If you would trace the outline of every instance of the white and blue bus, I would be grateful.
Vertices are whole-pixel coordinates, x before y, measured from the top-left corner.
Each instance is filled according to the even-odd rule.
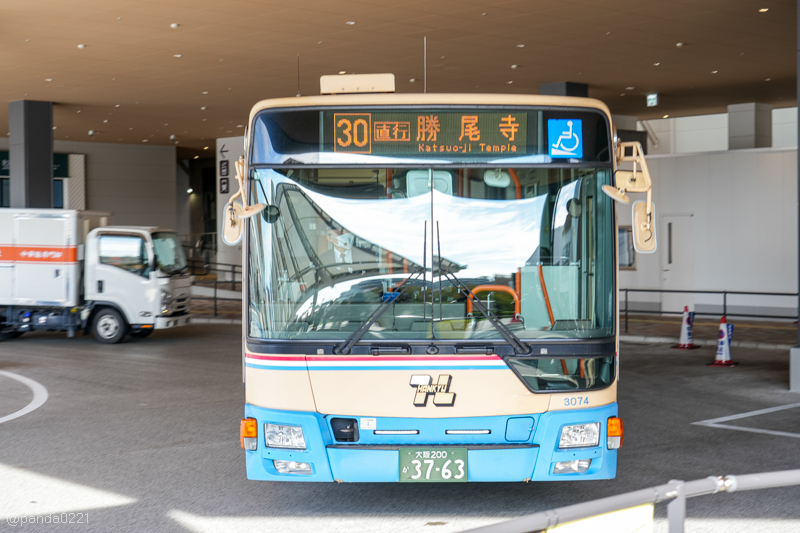
[[[244,243],[243,368],[246,402],[241,434],[249,479],[278,481],[419,482],[543,481],[614,478],[623,425],[618,415],[617,235],[614,202],[602,189],[612,190],[618,157],[609,110],[602,102],[586,98],[516,95],[420,94],[346,94],[264,100],[251,110],[243,175],[245,206],[228,204],[234,221],[267,206],[241,226]]]

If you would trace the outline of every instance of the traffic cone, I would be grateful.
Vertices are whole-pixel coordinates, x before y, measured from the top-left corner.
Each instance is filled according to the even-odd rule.
[[[700,348],[701,347],[693,344],[692,328],[694,320],[695,314],[694,312],[689,312],[687,305],[684,309],[680,335],[679,344],[671,347],[674,349],[688,350]]]
[[[731,361],[730,342],[734,328],[733,324],[727,324],[725,316],[724,315],[721,319],[718,338],[717,352],[716,353],[715,360],[708,366],[724,366],[728,367],[737,366],[739,363]]]

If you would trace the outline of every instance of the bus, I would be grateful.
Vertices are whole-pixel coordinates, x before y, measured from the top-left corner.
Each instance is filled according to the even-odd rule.
[[[649,181],[639,143],[631,143],[632,155],[619,148],[607,106],[595,99],[551,96],[464,94],[392,94],[393,87],[367,95],[354,86],[318,96],[263,100],[252,108],[246,138],[246,158],[238,163],[239,201],[227,204],[224,239],[233,244],[243,238],[243,375],[246,402],[240,432],[248,479],[279,481],[380,482],[517,482],[615,478],[623,430],[618,408],[617,222],[613,198],[627,200],[626,192],[649,192],[642,227],[653,229]],[[620,160],[633,161],[634,170],[624,175],[627,188],[615,187],[614,173]],[[352,75],[332,83],[358,85]],[[381,84],[360,82],[374,90]]]

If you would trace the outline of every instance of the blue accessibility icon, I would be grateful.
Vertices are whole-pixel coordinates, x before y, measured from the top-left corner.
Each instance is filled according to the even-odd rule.
[[[582,119],[548,119],[548,153],[551,158],[583,158],[582,130]]]

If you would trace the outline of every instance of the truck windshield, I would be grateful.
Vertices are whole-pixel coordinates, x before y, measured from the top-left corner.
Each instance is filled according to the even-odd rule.
[[[184,252],[180,242],[176,234],[169,232],[158,232],[153,234],[153,240],[156,260],[158,269],[169,275],[172,275],[186,270],[187,264]]]
[[[391,305],[363,336],[363,340],[503,339],[497,327],[479,312],[475,297],[520,339],[605,337],[613,335],[614,229],[611,202],[600,188],[611,181],[608,168],[538,168],[458,168],[454,169],[312,168],[255,171],[252,193],[253,201],[274,204],[281,212],[275,221],[262,216],[251,218],[249,246],[249,336],[263,338],[332,341],[347,339],[385,301]],[[447,274],[451,273],[473,293],[461,291]],[[395,289],[409,278],[401,295]]]

